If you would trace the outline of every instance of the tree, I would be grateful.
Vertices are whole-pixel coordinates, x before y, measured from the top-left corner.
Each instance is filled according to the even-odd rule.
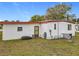
[[[15,20],[10,21],[13,22],[15,22]]]
[[[74,21],[75,22],[76,21],[76,17],[75,14],[67,14],[67,22],[69,20],[70,21]]]
[[[46,15],[45,14],[45,19],[49,20],[52,19],[56,20],[60,19],[58,20],[66,18],[66,14],[71,10],[71,6],[64,4],[57,4],[59,5],[55,5],[55,6],[48,9]]]
[[[9,22],[9,20],[4,20],[4,22]]]
[[[16,22],[20,22],[20,20],[16,20]]]
[[[35,22],[36,21],[43,21],[44,20],[44,16],[36,15],[35,15],[31,17],[31,21]]]
[[[79,23],[79,19],[78,17],[76,22]]]
[[[44,21],[45,20],[44,16],[40,16],[40,20],[38,21]]]

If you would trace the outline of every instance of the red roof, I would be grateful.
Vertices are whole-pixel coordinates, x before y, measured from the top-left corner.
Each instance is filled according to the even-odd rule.
[[[39,24],[52,22],[68,22],[70,21],[62,21],[55,20],[51,21],[47,21],[35,22],[0,22],[0,24]],[[71,23],[73,23],[73,22],[69,22]]]
[[[0,22],[0,24],[36,24],[40,22],[38,22]]]

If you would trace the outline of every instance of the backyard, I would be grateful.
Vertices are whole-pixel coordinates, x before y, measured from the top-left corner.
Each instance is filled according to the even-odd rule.
[[[56,56],[54,55],[63,56],[73,56],[71,55],[75,56],[79,55],[79,36],[78,38],[79,33],[76,33],[76,37],[73,38],[73,42],[68,42],[68,40],[64,40],[66,39],[62,40],[64,39],[54,40],[38,39],[24,40],[17,40],[3,41],[2,41],[0,36],[0,39],[0,55],[4,56],[8,55],[9,56],[49,56],[47,55],[52,56],[52,55]],[[2,35],[0,32],[0,34],[1,37]]]

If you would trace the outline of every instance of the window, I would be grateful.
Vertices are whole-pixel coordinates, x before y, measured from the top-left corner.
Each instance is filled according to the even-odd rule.
[[[71,24],[68,24],[68,30],[71,30],[72,26],[71,28]]]
[[[18,27],[17,30],[18,31],[22,31],[22,27]]]
[[[54,24],[54,28],[56,31],[56,24]]]

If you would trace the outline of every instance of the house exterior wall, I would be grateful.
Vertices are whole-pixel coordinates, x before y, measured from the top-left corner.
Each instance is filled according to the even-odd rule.
[[[53,22],[49,23],[43,24],[41,26],[42,32],[41,33],[41,37],[44,38],[44,32],[48,33],[47,34],[47,39],[52,39],[58,37],[63,37],[63,34],[72,34],[72,36],[75,36],[75,25],[71,23],[65,22],[55,22],[51,23]],[[71,30],[68,30],[68,24],[71,24],[72,28]],[[56,29],[54,29],[54,24],[56,24]],[[50,33],[50,29],[51,31],[51,36]]]
[[[50,23],[36,24],[4,24],[3,27],[3,35],[2,39],[5,40],[19,39],[23,36],[31,36],[31,38],[34,33],[34,26],[39,26],[39,36],[43,38],[44,38],[44,32],[48,33],[47,34],[47,38],[45,39],[52,39],[58,37],[63,37],[63,33],[72,34],[74,37],[75,35],[75,25],[71,23],[65,22],[50,22]],[[72,26],[72,30],[68,30],[68,26],[67,28],[68,24],[71,24]],[[23,29],[23,31],[17,31],[17,27],[22,27]],[[54,24],[56,24],[56,31],[54,28]],[[50,29],[51,31],[51,36],[50,33]]]
[[[78,32],[79,32],[79,24],[75,24],[75,31]]]
[[[59,31],[61,35],[63,33],[72,34],[72,36],[75,36],[75,24],[70,23],[66,22],[63,22],[59,23]],[[68,30],[68,24],[71,24],[71,30]]]
[[[44,32],[48,33],[47,34],[47,39],[51,39],[51,37],[52,36],[53,37],[58,34],[57,31],[58,27],[55,31],[54,28],[54,24],[57,24],[57,22],[52,22],[54,23],[50,22],[52,23],[46,23],[41,25],[41,29],[42,29],[41,33],[41,37],[44,38]],[[51,31],[51,36],[50,35],[50,29]]]
[[[24,24],[17,24],[19,25],[15,24],[6,24],[8,25],[3,25],[3,40],[6,40],[17,39],[21,38],[23,36],[31,36],[31,38],[34,33],[34,26],[40,26],[37,24],[28,24],[30,25],[26,24],[28,25]],[[22,27],[24,29],[21,31],[17,31],[17,27]]]

